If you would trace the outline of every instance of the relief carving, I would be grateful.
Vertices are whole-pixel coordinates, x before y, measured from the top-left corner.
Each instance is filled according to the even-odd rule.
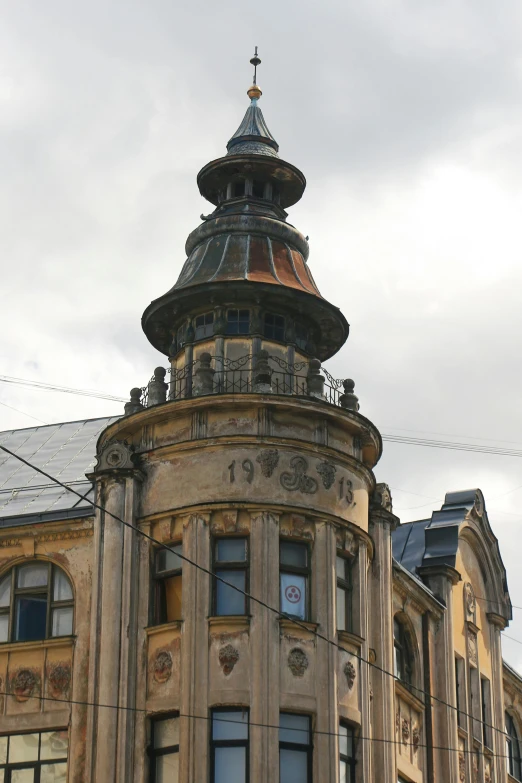
[[[39,678],[31,669],[20,669],[11,679],[11,692],[15,697],[18,702],[26,702],[33,694],[39,684]]]
[[[50,695],[55,698],[58,698],[63,695],[67,695],[71,680],[71,667],[69,663],[55,663],[49,668],[48,681]]]
[[[470,582],[467,582],[464,588],[465,604],[468,615],[474,616],[476,608],[476,600],[474,591],[472,586]]]
[[[325,461],[318,464],[316,469],[321,477],[323,485],[325,489],[330,489],[335,481],[336,467],[331,463]]]
[[[478,783],[479,779],[479,765],[480,767],[479,757],[477,753],[476,752],[473,756],[473,783]]]
[[[401,726],[401,730],[402,740],[404,745],[407,745],[409,740],[410,734],[410,724],[408,720],[403,718]]]
[[[260,464],[262,475],[267,478],[271,477],[279,462],[279,453],[277,449],[267,449],[260,452],[256,459],[256,461]]]
[[[132,469],[135,467],[134,462],[135,458],[134,449],[127,441],[108,441],[97,455],[97,462],[95,467],[95,471],[119,469]]]
[[[485,766],[484,777],[485,783],[492,783],[491,763],[489,759],[485,759]]]
[[[468,655],[469,659],[473,664],[477,665],[478,661],[477,650],[477,639],[474,633],[470,633],[468,637]]]
[[[397,710],[395,718],[395,726],[396,734],[398,735],[400,732],[400,712],[401,711]]]
[[[280,482],[283,488],[289,491],[294,491],[299,490],[306,494],[313,494],[317,492],[318,484],[316,480],[306,475],[308,468],[308,462],[304,457],[296,456],[290,460],[290,466],[293,470],[293,473],[287,472],[283,472],[280,477]]]
[[[290,652],[287,660],[288,666],[293,675],[297,677],[303,677],[303,676],[309,665],[308,659],[304,651],[299,648],[293,648]]]
[[[417,753],[419,748],[420,742],[420,731],[418,726],[413,727],[412,736],[412,742],[414,753]]]
[[[371,498],[371,505],[375,508],[380,508],[393,514],[392,499],[391,492],[389,486],[384,483],[378,483]]]
[[[156,656],[153,667],[154,679],[159,683],[164,683],[168,681],[172,672],[173,662],[171,653],[167,651],[159,651]]]
[[[345,665],[343,669],[347,682],[349,690],[352,690],[355,682],[356,676],[356,671],[355,667],[351,661],[348,661]]]
[[[461,749],[459,752],[459,780],[464,783],[466,776],[466,769],[465,754]]]
[[[219,662],[225,675],[228,676],[232,671],[240,656],[238,650],[230,644],[227,644],[218,651]]]

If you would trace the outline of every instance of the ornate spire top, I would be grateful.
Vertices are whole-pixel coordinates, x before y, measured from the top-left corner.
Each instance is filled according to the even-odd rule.
[[[254,57],[250,59],[250,63],[254,66],[254,74],[253,83],[247,92],[252,101],[257,101],[261,97],[262,93],[261,89],[257,85],[257,66],[262,62],[258,55],[258,48],[256,45]]]

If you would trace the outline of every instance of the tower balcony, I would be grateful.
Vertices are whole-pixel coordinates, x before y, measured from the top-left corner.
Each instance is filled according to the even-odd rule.
[[[182,367],[156,368],[147,386],[132,388],[129,399],[125,406],[125,415],[129,415],[154,406],[173,401],[222,394],[272,394],[304,398],[353,411],[359,411],[359,403],[354,391],[354,382],[350,379],[336,379],[323,367],[318,359],[290,363],[277,356],[271,355],[266,349],[254,354],[247,354],[235,360],[203,353],[194,361]]]

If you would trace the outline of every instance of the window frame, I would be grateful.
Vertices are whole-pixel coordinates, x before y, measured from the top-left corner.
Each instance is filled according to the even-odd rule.
[[[154,601],[152,615],[153,625],[160,625],[172,622],[178,622],[182,620],[182,611],[180,608],[180,617],[172,620],[167,620],[167,603],[165,585],[166,580],[172,578],[181,578],[183,581],[183,560],[179,568],[171,569],[159,572],[157,565],[158,556],[164,549],[156,547],[153,552],[153,579],[154,583],[153,596]],[[168,546],[173,550],[179,548],[183,555],[183,541],[178,540],[170,543]]]
[[[301,321],[295,321],[295,343],[298,348],[306,353],[308,352],[307,350],[309,342],[310,336],[310,331],[306,325]]]
[[[394,621],[394,632],[393,636],[394,648],[394,674],[396,679],[409,689],[413,687],[414,676],[415,672],[415,661],[409,632],[404,621],[395,615],[393,619]],[[397,651],[399,652],[401,663],[401,672],[397,674]],[[399,629],[398,637],[395,632],[396,624]],[[406,672],[407,677],[403,676]]]
[[[351,735],[351,739],[352,757],[341,753],[340,745],[341,739],[341,735],[339,731],[338,741],[339,755],[339,766],[345,764],[350,773],[349,783],[355,783],[356,777],[356,766],[357,762],[354,750],[355,748],[355,726],[346,721],[342,720],[340,722],[339,729],[343,728],[347,730],[348,734],[347,736]]]
[[[521,742],[515,721],[512,715],[507,711],[505,711],[505,725],[507,750],[508,772],[515,780],[522,781],[522,767]],[[515,741],[517,753],[513,753],[513,745]],[[515,764],[518,768],[516,771]]]
[[[281,748],[285,749],[305,753],[307,754],[307,762],[306,766],[307,772],[307,779],[306,783],[312,783],[313,777],[313,748],[312,716],[304,713],[291,712],[286,710],[280,710],[279,717],[279,732],[278,736],[279,758],[279,783],[284,783],[281,779]],[[281,741],[280,737],[281,723],[281,715],[293,715],[307,718],[308,722],[308,734],[309,738],[307,744],[301,743],[294,743],[286,741]]]
[[[215,707],[210,709],[210,783],[215,783],[215,749],[221,747],[245,747],[245,783],[249,783],[250,777],[250,708],[240,705],[235,706]],[[229,739],[225,740],[214,740],[213,732],[214,726],[214,714],[235,713],[238,712],[247,713],[247,736],[246,740]]]
[[[237,614],[228,614],[218,613],[217,609],[218,597],[218,586],[219,580],[215,577],[223,571],[245,571],[245,579],[244,588],[245,593],[249,593],[250,567],[250,537],[243,535],[235,535],[231,536],[214,536],[212,543],[212,570],[214,575],[212,579],[212,600],[211,604],[212,612],[212,616],[232,617],[237,616],[247,616],[249,613],[249,598],[245,595],[242,596],[244,603],[244,612]],[[223,561],[218,559],[218,546],[220,541],[229,541],[232,540],[245,540],[245,561]]]
[[[0,617],[8,616],[8,638],[4,641],[0,641],[0,645],[14,643],[22,643],[26,641],[42,641],[53,638],[64,638],[74,635],[75,621],[75,601],[73,583],[66,571],[51,561],[32,559],[21,561],[15,564],[0,577],[0,584],[10,575],[10,599],[9,606],[0,608]],[[46,596],[46,607],[45,636],[41,639],[26,640],[15,638],[16,632],[16,620],[17,598],[25,596]],[[29,565],[47,565],[47,585],[23,588],[17,587],[17,576],[19,569]],[[62,635],[53,635],[52,629],[54,610],[62,608],[72,608],[71,633]],[[54,600],[53,597],[55,584],[56,572],[62,573],[71,588],[72,598],[64,600]]]
[[[285,342],[286,324],[286,317],[280,314],[268,311],[263,314],[263,335],[265,339],[280,342]],[[272,319],[273,323],[268,323],[266,319]],[[275,323],[278,318],[282,323]]]
[[[336,565],[335,569],[336,577],[336,619],[337,631],[345,631],[349,633],[353,631],[353,574],[354,560],[338,550],[336,551]],[[343,590],[345,594],[345,609],[344,628],[339,628],[338,622],[337,599],[338,590]],[[338,560],[344,561],[345,574],[343,579],[337,575],[337,564]]]
[[[227,308],[226,313],[226,335],[229,336],[235,336],[233,335],[241,336],[250,334],[251,311],[247,308]],[[243,314],[248,313],[248,318],[240,317],[243,312]],[[233,318],[229,317],[232,313],[236,313],[237,317]],[[242,324],[246,325],[245,329],[240,328]],[[233,326],[238,327],[234,329],[230,328]]]
[[[485,747],[491,749],[491,730],[490,726],[491,722],[491,692],[490,681],[485,677],[481,675],[480,680],[481,715],[482,727],[482,742]]]
[[[209,311],[195,316],[194,321],[194,327],[195,341],[204,340],[214,336],[214,311]],[[198,326],[198,320],[203,318],[203,323]],[[203,330],[203,334],[198,334],[198,330]],[[208,326],[212,329],[207,333]]]
[[[69,769],[69,754],[70,744],[69,730],[67,727],[57,728],[28,730],[16,732],[4,733],[0,734],[0,737],[7,737],[6,759],[6,763],[0,763],[0,772],[4,771],[5,783],[11,780],[11,774],[13,771],[26,770],[34,770],[33,780],[37,782],[40,780],[42,767],[53,764],[66,764],[66,772],[68,775]],[[11,763],[7,760],[9,757],[9,750],[10,738],[25,735],[33,735],[38,734],[38,759]],[[41,735],[59,732],[67,732],[67,754],[65,758],[41,759]]]
[[[179,769],[179,749],[180,745],[173,745],[162,748],[154,748],[154,733],[155,725],[163,721],[171,720],[175,719],[180,720],[180,715],[178,711],[170,713],[150,716],[150,741],[147,747],[147,755],[149,759],[149,779],[150,783],[155,783],[156,779],[156,774],[157,758],[161,756],[178,754],[178,771]],[[178,722],[178,735],[180,728]]]
[[[282,574],[294,574],[305,577],[305,618],[299,618],[296,614],[295,618],[305,622],[309,622],[311,617],[311,603],[310,599],[311,593],[311,548],[309,542],[297,541],[281,537],[279,543],[279,581],[280,603],[280,610],[285,616],[294,617],[289,613],[284,611],[282,607],[282,601],[281,578]],[[302,567],[283,564],[281,558],[281,554],[282,548],[285,543],[302,546],[306,552],[306,566]]]

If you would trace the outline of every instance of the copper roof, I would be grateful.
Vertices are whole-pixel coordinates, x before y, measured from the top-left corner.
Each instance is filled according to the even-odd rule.
[[[268,129],[261,110],[257,104],[257,99],[253,98],[247,110],[241,124],[229,141],[227,145],[227,155],[252,154],[258,154],[278,157],[278,151],[279,147],[276,141]]]
[[[196,247],[187,259],[179,278],[172,290],[212,282],[245,280],[284,286],[321,296],[303,255],[297,250],[284,242],[265,236],[248,233],[222,233],[214,236]]]

